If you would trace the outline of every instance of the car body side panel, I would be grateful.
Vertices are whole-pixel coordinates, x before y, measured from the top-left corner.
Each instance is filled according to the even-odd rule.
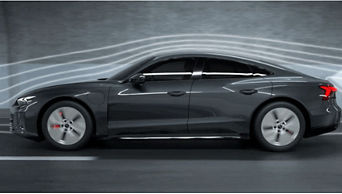
[[[230,134],[234,135],[246,136],[249,134],[250,124],[250,119],[258,106],[259,105],[271,97],[272,93],[272,83],[259,77],[251,77],[249,78],[212,79],[203,79],[195,80],[192,89],[190,101],[189,118],[188,128],[191,133],[199,133]],[[257,92],[253,94],[244,94],[239,91],[243,90],[256,90]]]
[[[111,87],[109,96],[108,107],[108,117],[109,121],[108,126],[112,135],[133,134],[178,134],[187,132],[188,108],[191,84],[192,84],[193,80],[175,80],[171,81],[147,81],[142,85],[138,87],[132,86],[132,83],[123,83],[116,87]],[[173,91],[181,91],[185,94],[178,96],[172,96],[167,93]]]

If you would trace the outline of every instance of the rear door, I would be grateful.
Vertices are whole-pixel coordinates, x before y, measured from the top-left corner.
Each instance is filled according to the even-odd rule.
[[[271,97],[272,87],[271,83],[263,79],[264,76],[268,76],[270,72],[240,60],[228,60],[224,58],[207,58],[202,60],[200,67],[196,67],[202,70],[195,73],[200,76],[193,83],[190,101],[189,116],[188,126],[191,133],[202,134],[209,134],[243,135],[248,133],[250,120],[253,112],[262,102]]]

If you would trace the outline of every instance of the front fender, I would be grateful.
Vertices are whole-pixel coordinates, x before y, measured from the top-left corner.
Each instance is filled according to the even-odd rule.
[[[96,136],[105,136],[108,134],[107,121],[107,108],[108,88],[95,87],[93,88],[67,88],[55,90],[53,89],[41,91],[35,94],[37,103],[34,105],[28,108],[24,114],[25,116],[25,123],[27,132],[32,134],[36,134],[42,138],[41,125],[43,115],[49,106],[59,101],[68,100],[77,102],[83,106],[88,110],[92,117],[95,125]]]

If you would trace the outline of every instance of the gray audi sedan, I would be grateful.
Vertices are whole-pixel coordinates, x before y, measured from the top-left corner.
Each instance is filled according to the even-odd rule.
[[[336,89],[330,82],[312,77],[266,62],[248,59],[242,57],[203,53],[201,54],[176,54],[151,57],[122,69],[112,77],[95,81],[52,86],[31,91],[16,100],[11,109],[11,127],[13,132],[19,135],[36,140],[46,140],[56,147],[62,149],[77,149],[83,147],[93,138],[111,137],[128,139],[162,139],[179,138],[183,139],[200,138],[224,138],[255,139],[263,148],[273,151],[283,151],[291,149],[299,143],[303,137],[310,137],[335,130],[339,125],[341,110],[336,103]]]

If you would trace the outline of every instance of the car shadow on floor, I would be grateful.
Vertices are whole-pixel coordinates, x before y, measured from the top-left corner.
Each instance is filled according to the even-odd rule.
[[[39,155],[54,156],[96,156],[100,159],[116,159],[155,160],[199,160],[203,159],[208,160],[304,160],[342,157],[342,136],[322,136],[305,139],[294,149],[290,151],[281,153],[265,151],[251,141],[244,140],[222,139],[217,139],[205,140],[201,139],[183,140],[122,140],[118,139],[100,140],[95,140],[83,149],[74,151],[67,151],[55,149],[45,141],[41,142],[36,142],[11,135],[2,140],[4,136],[0,136],[1,147],[0,151],[1,155],[30,155],[35,156]]]
[[[232,140],[228,139],[212,140],[120,140],[116,139],[104,141],[94,141],[86,148],[89,150],[96,150],[100,153],[106,153],[106,155],[100,155],[101,158],[106,159],[152,159],[183,160],[181,159],[190,160],[204,159],[223,160],[280,160],[313,159],[334,157],[338,156],[342,157],[342,147],[341,138],[331,137],[316,137],[314,138],[306,139],[299,144],[295,149],[285,152],[279,153],[266,151],[260,148],[255,142],[244,140]]]

